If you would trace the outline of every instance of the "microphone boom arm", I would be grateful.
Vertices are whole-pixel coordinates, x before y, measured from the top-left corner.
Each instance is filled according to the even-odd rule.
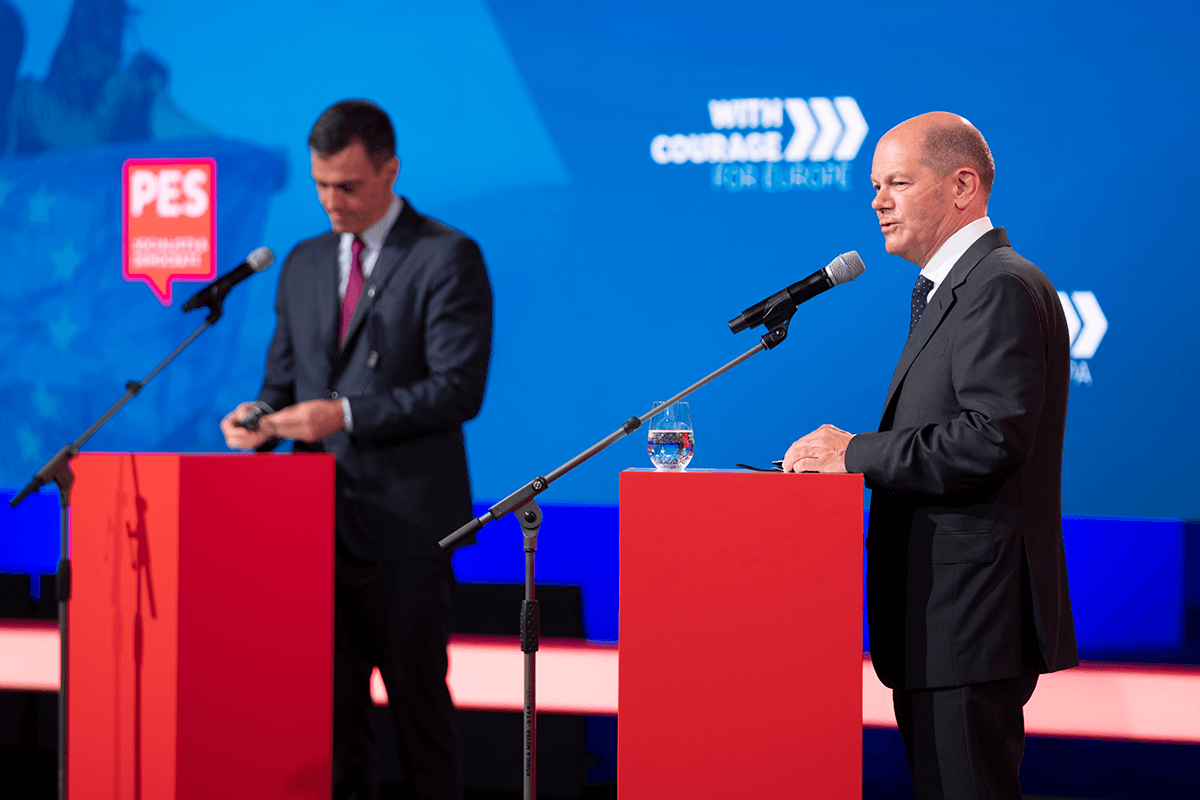
[[[635,430],[665,408],[682,399],[759,352],[772,349],[786,338],[788,325],[797,308],[785,291],[783,295],[786,301],[773,306],[768,318],[771,322],[768,331],[754,347],[639,417],[630,417],[620,428],[545,476],[539,476],[490,508],[484,515],[475,518],[441,540],[439,544],[444,551],[457,546],[484,526],[529,503],[554,481]]]

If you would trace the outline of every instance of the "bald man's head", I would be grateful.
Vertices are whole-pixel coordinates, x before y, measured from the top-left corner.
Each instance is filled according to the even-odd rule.
[[[876,196],[872,204],[878,215],[887,250],[923,267],[949,237],[969,223],[986,216],[988,197],[994,175],[992,158],[983,137],[966,119],[946,112],[932,112],[905,121],[886,133],[876,147],[871,177]]]
[[[990,196],[995,174],[995,165],[990,149],[981,133],[966,120],[960,117],[947,122],[934,121],[926,130],[922,141],[921,162],[928,166],[940,177],[945,177],[957,169],[964,168],[973,169],[979,175],[981,191],[985,198]]]

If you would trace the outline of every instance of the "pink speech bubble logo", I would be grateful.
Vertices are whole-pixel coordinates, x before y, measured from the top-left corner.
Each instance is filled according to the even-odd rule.
[[[216,217],[216,161],[210,158],[188,159],[129,159],[123,163],[123,236],[122,275],[126,281],[145,281],[164,307],[172,303],[172,283],[176,278],[209,279],[215,277]]]

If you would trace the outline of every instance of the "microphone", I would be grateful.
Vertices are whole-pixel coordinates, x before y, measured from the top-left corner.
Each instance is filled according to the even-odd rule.
[[[197,308],[222,301],[232,287],[254,273],[264,270],[272,264],[274,259],[273,251],[266,247],[260,247],[252,252],[242,264],[221,276],[191,297],[182,307],[182,312],[189,312]]]
[[[732,332],[736,334],[746,329],[762,324],[767,315],[782,302],[789,302],[795,307],[836,285],[854,280],[865,271],[865,265],[856,251],[851,251],[838,256],[827,266],[811,275],[745,310],[728,324]]]

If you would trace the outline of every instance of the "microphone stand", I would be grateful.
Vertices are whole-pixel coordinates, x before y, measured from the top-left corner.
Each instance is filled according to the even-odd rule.
[[[63,447],[38,471],[24,488],[10,500],[9,507],[15,507],[29,495],[52,481],[57,485],[60,498],[61,520],[60,556],[56,576],[56,597],[58,604],[58,623],[60,642],[60,681],[58,697],[58,800],[67,800],[68,714],[68,668],[69,602],[71,595],[71,566],[69,558],[69,515],[71,490],[74,482],[74,475],[69,460],[78,455],[83,445],[151,380],[205,330],[215,324],[223,315],[222,304],[227,290],[203,304],[211,311],[203,324],[198,328],[140,381],[126,381],[126,394],[73,442]]]
[[[784,291],[779,296],[770,298],[771,306],[764,312],[762,324],[769,330],[754,347],[641,416],[629,418],[622,427],[545,476],[539,476],[490,508],[483,516],[474,519],[438,542],[444,550],[453,548],[488,524],[514,511],[521,510],[518,519],[523,530],[525,561],[525,597],[521,606],[520,642],[524,658],[524,699],[523,722],[524,756],[524,800],[536,799],[536,654],[539,644],[540,616],[535,594],[534,566],[537,535],[544,515],[534,498],[549,487],[551,483],[638,428],[666,407],[682,399],[757,353],[774,348],[786,338],[789,324],[798,306]]]

